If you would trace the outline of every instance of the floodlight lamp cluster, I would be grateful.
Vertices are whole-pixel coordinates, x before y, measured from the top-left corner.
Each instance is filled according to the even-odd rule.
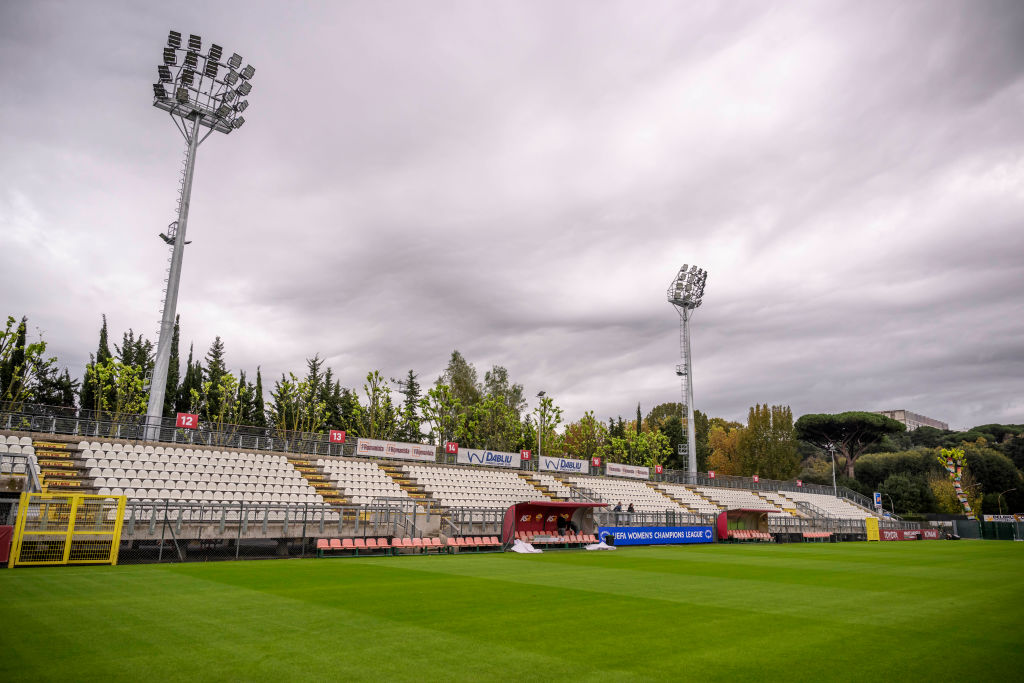
[[[154,106],[182,118],[194,119],[198,124],[223,133],[228,133],[242,126],[246,120],[241,115],[248,105],[248,101],[241,99],[251,93],[251,82],[256,70],[250,65],[242,66],[242,57],[235,52],[225,61],[222,47],[213,43],[203,55],[201,36],[190,34],[184,47],[182,33],[171,30],[163,53],[163,63],[157,66],[158,80],[153,85]]]
[[[668,301],[677,307],[695,309],[701,305],[707,276],[707,272],[695,265],[690,266],[684,264],[670,285],[667,294]]]

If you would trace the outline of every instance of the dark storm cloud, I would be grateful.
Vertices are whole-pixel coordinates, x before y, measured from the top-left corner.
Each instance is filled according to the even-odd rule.
[[[544,387],[574,417],[591,408],[601,417],[676,399],[677,320],[663,293],[680,264],[697,262],[709,269],[708,294],[693,323],[697,407],[737,419],[757,400],[791,404],[796,412],[904,407],[961,425],[1023,419],[1020,300],[1024,243],[1024,134],[1019,124],[1024,94],[1024,9],[1017,3],[540,3],[151,5],[22,2],[0,8],[0,77],[4,83],[0,203],[0,289],[7,312],[28,314],[77,373],[93,345],[101,311],[116,329],[155,330],[166,250],[154,236],[172,219],[181,140],[145,94],[167,28],[198,32],[251,59],[258,69],[245,129],[200,147],[179,311],[200,352],[220,333],[235,366],[276,376],[318,351],[351,386],[373,367],[395,377],[411,366],[431,380],[457,347],[482,370],[501,363],[531,394]]]

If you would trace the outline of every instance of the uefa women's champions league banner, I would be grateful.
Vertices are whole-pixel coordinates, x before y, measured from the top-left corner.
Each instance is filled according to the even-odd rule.
[[[522,460],[520,453],[514,453],[485,450],[459,448],[456,460],[458,464],[491,466],[513,468],[519,468]]]
[[[641,479],[650,479],[650,469],[646,467],[628,465],[617,463],[607,462],[605,466],[605,471],[606,475]]]
[[[715,539],[712,526],[661,527],[609,527],[601,526],[598,530],[599,541],[617,546],[628,545],[650,545],[710,543]]]
[[[589,461],[556,457],[542,456],[539,460],[538,470],[573,473],[589,473]]]
[[[435,447],[418,444],[386,441],[366,438],[358,438],[355,454],[359,456],[379,457],[430,462],[436,462]]]

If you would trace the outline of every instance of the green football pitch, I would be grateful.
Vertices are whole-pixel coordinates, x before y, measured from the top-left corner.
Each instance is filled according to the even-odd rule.
[[[532,555],[499,554],[261,561],[105,567],[33,568],[0,571],[0,680],[393,680],[573,679],[582,680],[1023,680],[1024,671],[1024,542],[918,542],[622,548],[614,552],[563,551]]]

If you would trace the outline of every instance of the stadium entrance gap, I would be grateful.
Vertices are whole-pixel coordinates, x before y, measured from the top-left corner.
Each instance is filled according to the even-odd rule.
[[[594,509],[608,506],[604,503],[556,501],[533,501],[517,503],[508,508],[504,516],[502,541],[507,544],[513,542],[517,531],[536,533],[548,532],[553,535],[558,535],[558,518],[562,517],[573,523],[581,534],[596,534],[596,524],[594,518]]]

